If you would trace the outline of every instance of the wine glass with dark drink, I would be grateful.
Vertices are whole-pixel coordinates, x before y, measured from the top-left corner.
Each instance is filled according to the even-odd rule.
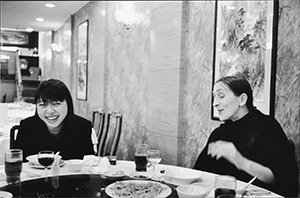
[[[215,178],[215,198],[220,198],[224,197],[229,198],[235,198],[236,192],[236,184],[237,186],[236,178],[231,176],[224,175],[220,175]]]
[[[136,171],[147,171],[147,162],[148,164],[147,155],[147,151],[149,147],[147,144],[138,144],[136,145],[135,146],[135,154],[134,158],[136,166]]]
[[[48,167],[50,167],[54,161],[54,152],[52,151],[40,151],[38,154],[38,160],[41,165],[44,166],[45,170],[45,176],[47,182],[47,171]]]

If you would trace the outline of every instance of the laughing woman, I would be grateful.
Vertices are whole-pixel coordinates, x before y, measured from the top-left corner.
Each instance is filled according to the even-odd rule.
[[[61,80],[51,79],[42,82],[37,89],[35,94],[36,112],[34,116],[26,118],[20,122],[20,126],[15,143],[13,145],[14,148],[19,148],[23,150],[23,155],[24,161],[27,156],[35,154],[42,150],[51,150],[55,152],[60,151],[60,154],[64,160],[71,159],[82,159],[84,155],[94,154],[93,146],[91,138],[92,127],[91,122],[86,119],[74,114],[73,103],[71,95],[67,87]]]
[[[250,181],[253,177],[257,177],[254,183],[257,185],[287,197],[298,197],[298,170],[293,150],[286,136],[279,123],[273,117],[263,114],[253,106],[253,99],[252,90],[247,80],[233,76],[228,76],[218,80],[214,85],[213,94],[213,105],[219,113],[220,120],[224,122],[212,132],[205,147],[197,159],[194,169],[202,170],[224,175],[232,175],[238,179],[246,182]]]

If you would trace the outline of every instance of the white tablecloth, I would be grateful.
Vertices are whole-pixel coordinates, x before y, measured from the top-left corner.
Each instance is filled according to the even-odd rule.
[[[23,163],[23,170],[21,176],[21,180],[24,181],[38,178],[40,178],[32,175],[34,174],[31,173],[37,174],[42,176],[39,177],[44,177],[44,170],[42,169],[33,168],[27,163]],[[117,164],[113,166],[109,165],[108,169],[122,170],[123,171],[127,174],[129,174],[133,172],[135,172],[135,165],[133,161],[131,161],[117,160]],[[80,172],[70,172],[67,167],[67,165],[64,166],[60,168],[60,175],[82,174],[86,174],[89,168],[88,164],[86,164],[82,169]],[[202,172],[201,180],[203,180],[201,182],[209,183],[213,185],[214,183],[215,177],[218,175],[207,172]],[[0,187],[5,185],[7,184],[5,180],[4,166],[0,164]],[[160,174],[160,170],[165,170],[169,168],[174,166],[159,164],[156,166],[156,170],[155,174]],[[99,167],[95,166],[90,169],[92,174],[101,174],[95,170],[99,170]],[[237,189],[241,189],[245,184],[244,182],[238,181],[237,184]],[[283,197],[276,194],[272,193],[270,195],[258,196],[261,197]],[[256,186],[250,185],[249,189],[262,189]],[[212,190],[209,195],[208,197],[214,197],[214,190]],[[48,172],[48,176],[51,176],[51,171],[49,168]],[[151,175],[151,171],[149,168],[148,170],[147,170]],[[253,196],[248,196],[251,197],[255,197]],[[187,168],[182,168],[185,169]]]

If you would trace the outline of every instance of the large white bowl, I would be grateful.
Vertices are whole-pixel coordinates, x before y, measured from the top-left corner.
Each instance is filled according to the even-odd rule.
[[[177,185],[185,185],[190,184],[196,181],[201,178],[202,174],[202,172],[197,170],[186,168],[173,166],[169,166],[165,171],[164,180],[168,183],[174,184]]]
[[[73,172],[77,172],[81,171],[82,168],[86,162],[86,161],[79,159],[73,159],[65,161],[66,165],[69,170],[69,171]]]
[[[179,197],[180,198],[203,198],[207,196],[209,192],[208,191],[206,188],[199,185],[195,185],[191,184],[189,185],[181,185],[176,188],[177,193]]]

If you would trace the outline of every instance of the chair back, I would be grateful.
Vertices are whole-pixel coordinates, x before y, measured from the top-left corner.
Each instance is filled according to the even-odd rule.
[[[3,93],[2,100],[1,102],[4,103],[6,102],[6,98],[7,94],[5,93],[4,95]]]
[[[11,149],[14,148],[14,144],[16,137],[17,131],[18,131],[20,126],[19,125],[15,125],[11,127],[10,132],[10,147]]]
[[[120,138],[122,129],[122,115],[119,113],[115,111],[108,113],[108,116],[106,128],[107,132],[106,136],[104,140],[104,144],[102,146],[103,149],[102,150],[100,153],[101,156],[108,156],[108,155],[112,156],[116,156],[117,150],[119,143]]]
[[[297,160],[296,151],[296,146],[294,142],[292,141],[294,140],[288,139],[290,148],[290,151],[293,155],[296,160]]]
[[[104,131],[105,117],[106,113],[102,110],[104,109],[98,109],[100,110],[93,111],[92,120],[92,125],[95,131],[96,137],[98,142],[97,149],[99,146],[100,142],[104,135]]]

